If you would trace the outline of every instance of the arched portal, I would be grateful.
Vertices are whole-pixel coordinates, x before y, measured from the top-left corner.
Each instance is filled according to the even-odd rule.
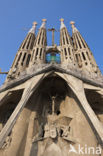
[[[38,153],[39,150],[39,155],[41,154],[40,152],[43,148],[42,154],[46,155],[45,154],[45,150],[47,146],[53,143],[56,143],[56,146],[61,149],[62,152],[63,150],[63,153],[68,153],[70,146],[70,144],[73,144],[74,146],[78,146],[78,142],[83,148],[86,145],[93,147],[97,147],[97,140],[95,134],[94,134],[87,117],[82,109],[80,105],[81,105],[77,97],[63,77],[62,77],[57,74],[54,73],[44,78],[37,90],[37,94],[39,97],[35,104],[37,106],[36,111],[36,123],[34,126],[34,132],[35,130],[35,125],[38,125],[34,134],[33,138],[32,151],[31,156],[33,152],[34,153]],[[55,98],[54,105],[54,112],[52,108],[53,102],[52,96],[53,97]],[[63,156],[69,156],[69,154],[65,155]],[[55,151],[56,156],[57,156],[56,152]],[[51,145],[50,148],[48,149],[51,149]]]

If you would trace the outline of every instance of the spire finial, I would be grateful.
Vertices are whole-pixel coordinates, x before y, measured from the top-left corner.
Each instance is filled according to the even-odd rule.
[[[37,26],[37,22],[35,22],[37,21],[33,22],[33,26],[32,27],[29,31],[28,33],[32,33],[35,34],[36,26]]]
[[[60,29],[62,29],[62,28],[66,27],[64,23],[64,19],[62,18],[60,19],[61,23]]]
[[[37,24],[37,22],[35,20],[33,23],[33,26],[36,26]]]
[[[70,23],[73,28],[75,23],[76,22],[72,21],[70,22]]]
[[[70,22],[72,29],[73,33],[78,32],[77,28],[75,26],[75,22],[73,21]]]
[[[46,19],[42,19],[42,24],[40,28],[45,28],[45,25],[47,20]]]
[[[43,23],[44,22],[48,21],[46,19],[42,19]]]
[[[62,22],[64,22],[64,19],[62,18],[59,20]]]

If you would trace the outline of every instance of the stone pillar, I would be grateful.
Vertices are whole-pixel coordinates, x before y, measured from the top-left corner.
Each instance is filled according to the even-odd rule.
[[[27,134],[26,143],[24,154],[24,156],[30,156],[30,154],[32,146],[33,133],[34,127],[34,121],[36,117],[36,112],[31,112],[29,123]]]

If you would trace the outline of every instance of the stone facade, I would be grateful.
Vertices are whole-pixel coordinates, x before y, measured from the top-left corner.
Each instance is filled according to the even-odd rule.
[[[102,150],[103,148],[103,77],[87,44],[75,26],[73,21],[71,22],[72,28],[72,38],[69,34],[63,19],[60,19],[61,23],[60,30],[60,46],[55,45],[49,46],[47,45],[46,24],[46,19],[43,19],[41,26],[36,36],[35,31],[37,23],[35,22],[22,43],[17,53],[11,68],[3,85],[0,89],[0,156],[59,156],[74,156],[78,155],[95,156],[93,155],[103,156]]]

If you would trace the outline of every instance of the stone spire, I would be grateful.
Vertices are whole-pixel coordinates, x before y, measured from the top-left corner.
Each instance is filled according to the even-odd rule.
[[[46,25],[45,27],[46,24],[47,19],[46,21],[46,19],[42,19],[42,24],[40,28],[46,28]]]
[[[61,24],[60,29],[65,28],[66,28],[65,24],[64,23],[64,19],[62,17],[60,20]]]
[[[46,25],[45,27],[46,23],[46,19],[42,19],[42,23],[36,38],[33,51],[32,53],[31,64],[30,62],[31,65],[37,63],[43,63],[45,59],[45,49],[47,45],[47,41],[46,30]]]
[[[29,31],[26,37],[22,43],[18,51],[17,52],[17,53],[11,68],[7,76],[7,80],[13,79],[19,76],[20,73],[24,70],[25,70],[26,67],[28,67],[31,56],[31,52],[33,48],[35,39],[35,31],[37,23],[35,22],[34,22],[32,27]]]
[[[32,33],[35,34],[35,33],[37,22],[33,22],[33,26],[32,27],[29,31],[28,33]]]
[[[75,22],[73,21],[70,22],[72,29],[72,31],[73,33],[78,32],[78,29],[74,26]]]
[[[37,24],[37,22],[33,22],[33,26],[32,27],[29,31],[26,37],[22,43],[19,49],[20,50],[25,50],[23,49],[27,50],[30,49],[28,50],[32,50],[34,44],[35,36],[35,32]]]
[[[72,32],[73,42],[75,53],[75,57],[78,63],[79,67],[85,71],[87,70],[87,71],[96,73],[100,73],[100,71],[97,65],[92,53],[89,48],[86,42],[78,30],[75,26],[74,24],[76,23],[72,21],[70,23],[72,28]]]
[[[64,19],[61,18],[60,21],[61,21],[60,32],[60,39],[61,53],[61,60],[64,64],[65,63],[68,62],[66,63],[74,62],[74,61],[73,46],[71,38],[64,23]]]

